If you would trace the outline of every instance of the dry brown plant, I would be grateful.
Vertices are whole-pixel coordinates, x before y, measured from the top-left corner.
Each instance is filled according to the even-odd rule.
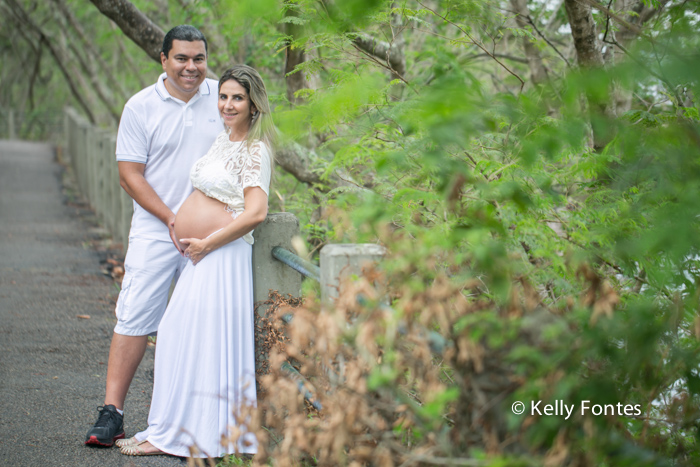
[[[390,287],[393,300],[391,307],[373,285],[404,283],[401,278],[382,277],[377,271],[370,271],[364,276],[344,284],[335,306],[322,306],[314,299],[303,301],[271,293],[267,312],[258,323],[258,344],[263,346],[269,360],[258,369],[259,398],[257,408],[243,409],[238,422],[254,431],[259,441],[258,453],[252,461],[252,466],[265,466],[272,458],[275,466],[317,465],[322,466],[369,466],[482,465],[468,454],[475,448],[491,456],[534,453],[521,438],[521,433],[536,420],[525,418],[520,432],[508,428],[506,421],[511,394],[525,382],[525,377],[514,368],[508,352],[520,344],[547,352],[548,342],[541,333],[548,325],[563,323],[565,318],[546,310],[535,288],[522,276],[513,281],[510,302],[500,306],[482,296],[465,297],[465,284],[454,284],[447,276],[439,275],[418,292],[407,286]],[[537,453],[546,465],[561,465],[569,454],[566,433],[561,432],[552,448]],[[603,305],[610,306],[610,292],[592,275],[583,279],[589,287],[597,287],[593,300],[582,299],[594,315]],[[284,362],[291,362],[305,379],[304,388],[323,408],[317,411],[301,394],[297,381],[281,368]],[[555,371],[542,379],[553,386],[562,374]],[[294,318],[288,325],[280,318],[290,312]]]

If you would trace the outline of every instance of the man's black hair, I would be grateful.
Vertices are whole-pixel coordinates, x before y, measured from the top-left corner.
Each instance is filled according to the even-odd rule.
[[[203,33],[196,28],[190,25],[180,25],[171,29],[165,36],[163,42],[162,51],[167,59],[173,44],[173,40],[190,41],[188,42],[199,41],[204,41],[205,50],[208,54],[207,41]]]

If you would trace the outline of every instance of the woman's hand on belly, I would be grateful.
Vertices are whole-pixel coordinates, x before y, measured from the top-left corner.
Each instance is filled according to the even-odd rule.
[[[180,243],[186,248],[184,254],[188,258],[192,261],[193,265],[195,265],[205,257],[211,250],[207,245],[206,239],[187,238],[185,239],[180,239]]]

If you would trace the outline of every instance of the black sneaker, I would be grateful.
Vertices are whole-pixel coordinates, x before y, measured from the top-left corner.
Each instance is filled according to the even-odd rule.
[[[113,446],[115,440],[124,438],[125,434],[123,428],[123,416],[119,413],[114,405],[107,405],[103,407],[97,407],[100,414],[97,421],[92,428],[88,431],[84,445],[90,445],[108,447]]]

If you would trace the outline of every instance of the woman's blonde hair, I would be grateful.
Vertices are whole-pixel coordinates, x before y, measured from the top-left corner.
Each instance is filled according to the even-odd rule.
[[[252,103],[256,107],[256,112],[253,116],[250,128],[245,139],[249,148],[254,141],[260,141],[266,144],[274,158],[274,152],[277,141],[277,130],[272,119],[270,106],[264,82],[258,72],[254,68],[241,64],[235,65],[224,72],[219,80],[219,92],[222,84],[229,80],[234,80],[245,88]]]

